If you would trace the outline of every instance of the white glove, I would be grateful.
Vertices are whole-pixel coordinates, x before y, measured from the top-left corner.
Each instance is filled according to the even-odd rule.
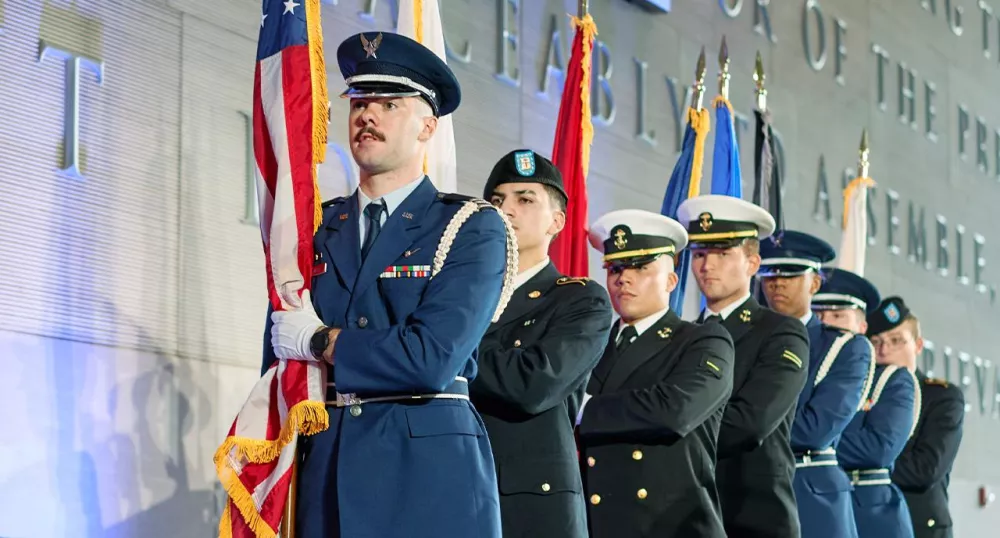
[[[590,394],[585,393],[581,403],[581,405],[577,416],[576,423],[577,427],[581,423],[585,407],[587,403],[592,397]]]
[[[302,292],[303,307],[301,309],[272,312],[271,317],[273,324],[271,331],[271,342],[276,356],[280,359],[312,361],[320,361],[312,353],[310,344],[313,336],[317,331],[325,326],[316,313],[310,298],[309,289]]]

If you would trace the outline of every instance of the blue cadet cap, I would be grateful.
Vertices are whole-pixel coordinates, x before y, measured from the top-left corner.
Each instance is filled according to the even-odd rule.
[[[838,268],[828,268],[823,270],[825,279],[818,292],[812,299],[812,310],[839,310],[853,308],[857,308],[869,315],[876,310],[881,299],[879,292],[873,284],[866,279],[850,271]]]
[[[364,32],[349,37],[340,44],[337,51],[337,58],[341,72],[348,87],[340,96],[349,98],[422,97],[433,109],[435,116],[444,116],[458,109],[461,98],[459,82],[447,64],[432,51],[416,41],[400,34],[389,32]]]
[[[789,230],[778,230],[768,239],[761,241],[760,247],[761,265],[757,276],[766,277],[789,277],[802,275],[812,271],[819,273],[822,265],[831,261],[837,256],[833,247],[824,240],[812,235],[801,232]]]

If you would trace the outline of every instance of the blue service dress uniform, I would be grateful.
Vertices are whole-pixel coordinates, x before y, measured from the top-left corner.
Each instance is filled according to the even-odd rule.
[[[864,336],[821,323],[813,314],[807,322],[810,344],[808,375],[805,386],[800,394],[791,433],[791,446],[796,458],[796,470],[793,482],[803,538],[857,538],[851,499],[852,486],[846,474],[838,465],[837,446],[843,432],[859,409],[862,397],[870,386],[874,368],[873,351],[870,343]]]
[[[328,396],[329,430],[304,439],[297,495],[297,529],[299,538],[397,538],[466,537],[499,538],[501,534],[496,472],[484,422],[468,399],[468,382],[477,376],[476,350],[498,306],[509,263],[507,231],[503,219],[489,202],[440,193],[425,176],[415,190],[389,215],[365,260],[361,262],[358,193],[325,204],[323,221],[314,239],[318,263],[330,266],[313,281],[313,305],[325,325],[343,329],[337,340]],[[458,230],[439,273],[429,278],[441,239],[453,217],[469,203],[478,208]],[[361,399],[397,396],[445,394],[450,397],[402,399],[353,405],[336,404],[337,392]],[[271,345],[265,345],[265,369],[274,359]]]
[[[849,476],[854,489],[852,494],[854,514],[859,538],[914,538],[910,514],[901,490],[890,479],[894,462],[905,446],[914,429],[919,411],[920,392],[916,377],[906,369],[893,365],[880,365],[876,367],[875,382],[866,400],[864,409],[857,413],[843,433],[838,448],[838,460]]]

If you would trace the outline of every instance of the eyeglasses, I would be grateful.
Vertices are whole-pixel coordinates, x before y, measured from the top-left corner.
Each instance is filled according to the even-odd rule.
[[[874,337],[869,340],[876,349],[881,347],[884,345],[891,348],[899,347],[913,341],[906,337],[897,335],[887,338]]]

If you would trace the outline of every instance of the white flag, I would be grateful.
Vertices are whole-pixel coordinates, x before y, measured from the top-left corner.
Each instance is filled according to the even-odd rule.
[[[864,276],[867,242],[867,195],[868,187],[874,186],[874,182],[869,178],[858,177],[850,182],[844,192],[844,216],[841,243],[839,251],[839,268],[850,271],[860,276]]]
[[[421,43],[446,62],[446,56],[443,29],[437,0],[400,0],[397,27],[397,32]],[[427,146],[427,154],[425,162],[425,172],[430,178],[438,190],[445,192],[457,192],[457,161],[452,114],[438,119],[437,130]]]

